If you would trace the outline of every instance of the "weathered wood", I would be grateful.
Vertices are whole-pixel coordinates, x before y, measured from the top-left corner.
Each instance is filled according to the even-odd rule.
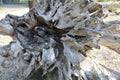
[[[114,12],[118,15],[120,14],[120,9],[119,9]]]
[[[11,35],[12,37],[13,33],[13,29],[11,25],[10,24],[0,23],[0,34],[9,35]]]
[[[96,48],[100,49],[99,44],[112,48],[119,48],[120,43],[120,39],[119,30],[115,29],[120,25],[118,20],[115,24],[107,23],[103,22],[101,18],[103,17],[102,10],[102,6],[99,4],[91,0],[78,0],[77,2],[73,2],[69,0],[61,1],[63,0],[40,0],[39,4],[32,8],[28,13],[24,15],[19,17],[12,15],[7,15],[6,18],[0,21],[0,28],[5,35],[14,35],[15,37],[16,42],[0,48],[0,55],[1,55],[7,58],[12,57],[13,57],[13,61],[17,62],[17,69],[15,69],[16,73],[20,73],[19,77],[22,77],[22,79],[26,79],[27,78],[37,70],[40,69],[42,70],[43,76],[49,76],[49,72],[51,76],[54,71],[54,69],[58,69],[56,70],[55,70],[57,77],[51,78],[55,80],[76,80],[83,79],[85,80],[90,79],[92,80],[96,78],[96,80],[100,79],[103,80],[107,80],[107,77],[104,75],[111,76],[102,71],[101,66],[96,62],[88,55],[91,55],[86,53],[93,49],[91,48]],[[85,62],[86,60],[91,62],[89,63]],[[90,72],[90,74],[87,68],[88,66],[89,68]],[[92,64],[92,67],[89,66]],[[117,47],[112,47],[115,46]]]

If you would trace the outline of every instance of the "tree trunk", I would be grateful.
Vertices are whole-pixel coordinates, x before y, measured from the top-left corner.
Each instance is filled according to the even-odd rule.
[[[5,18],[0,21],[0,33],[11,36],[14,40],[8,45],[0,47],[0,55],[5,57],[6,59],[2,64],[3,67],[11,69],[13,74],[11,77],[7,77],[6,79],[10,79],[23,80],[30,79],[31,75],[34,75],[35,72],[40,72],[37,74],[41,77],[38,79],[47,80],[108,80],[116,77],[112,76],[108,74],[106,69],[105,69],[93,59],[90,55],[91,54],[86,54],[93,48],[95,48],[100,49],[99,44],[115,49],[120,47],[120,38],[119,31],[120,21],[112,22],[105,23],[102,19],[103,14],[102,13],[102,6],[99,4],[91,0],[77,0],[77,2],[73,2],[69,0],[40,0],[40,3],[34,7],[30,5],[31,10],[26,14],[22,16],[7,15]]]

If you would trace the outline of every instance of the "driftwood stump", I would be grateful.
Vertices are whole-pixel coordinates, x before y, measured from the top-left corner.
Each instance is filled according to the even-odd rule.
[[[8,14],[5,18],[0,21],[0,33],[11,36],[14,40],[8,45],[0,47],[0,55],[5,57],[6,59],[7,60],[2,63],[4,67],[8,68],[9,66],[6,64],[11,64],[15,66],[11,69],[13,69],[14,79],[17,80],[23,80],[29,79],[31,75],[33,75],[35,71],[40,71],[40,75],[42,80],[109,80],[113,79],[113,75],[111,78],[111,74],[107,74],[99,64],[92,58],[91,59],[90,54],[87,53],[94,48],[100,49],[99,45],[102,44],[100,45],[106,46],[112,49],[115,49],[120,48],[120,21],[110,22],[105,23],[102,19],[103,18],[102,7],[101,5],[97,3],[92,0],[77,0],[77,2],[73,2],[72,0],[38,0],[41,1],[26,14],[20,17]],[[11,79],[11,76],[10,78],[7,79]]]

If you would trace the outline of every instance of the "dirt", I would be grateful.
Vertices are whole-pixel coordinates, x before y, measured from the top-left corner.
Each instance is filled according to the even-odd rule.
[[[0,19],[4,18],[6,16],[4,15],[11,14],[15,15],[20,16],[28,12],[29,11],[27,5],[28,4],[20,4],[22,5],[18,4],[20,5],[0,5]]]
[[[16,4],[13,5],[9,4],[11,5],[6,4],[4,5],[0,5],[0,9],[1,7],[0,12],[0,13],[4,14],[4,13],[8,12],[6,13],[13,11],[15,11],[19,9],[20,11],[20,9],[24,9],[27,8],[27,4],[20,4],[16,5]]]
[[[103,66],[107,67],[108,68],[113,70],[114,71],[119,73],[120,75],[120,54],[119,54],[112,50],[106,47],[102,46],[99,46],[102,48],[98,49],[93,49],[91,57],[92,56],[95,60],[96,61]]]

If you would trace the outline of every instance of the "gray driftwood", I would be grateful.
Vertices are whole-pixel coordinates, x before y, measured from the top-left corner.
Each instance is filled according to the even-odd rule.
[[[6,57],[6,59],[10,59],[9,61],[14,65],[13,69],[14,67],[13,73],[15,73],[14,78],[17,80],[29,79],[30,76],[36,71],[40,70],[42,74],[40,76],[44,77],[44,80],[110,80],[117,77],[111,75],[107,70],[105,71],[103,67],[98,64],[94,59],[90,57],[90,54],[86,54],[93,48],[95,48],[100,49],[99,45],[107,46],[108,47],[114,49],[120,48],[120,21],[110,22],[107,23],[103,22],[102,17],[103,16],[102,11],[102,6],[99,4],[91,0],[77,0],[77,2],[73,2],[70,0],[38,0],[41,1],[26,14],[20,17],[8,14],[5,18],[0,21],[0,32],[5,35],[8,35],[12,37],[14,41],[13,41],[8,45],[0,47],[0,55]],[[9,62],[4,61],[2,64],[3,67],[8,67]]]

